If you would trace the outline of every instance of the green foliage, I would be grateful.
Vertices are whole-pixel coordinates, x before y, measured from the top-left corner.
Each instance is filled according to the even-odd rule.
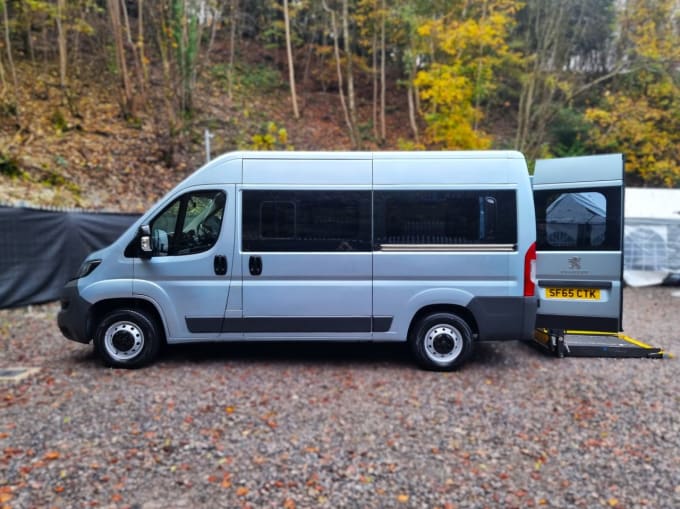
[[[261,64],[251,65],[243,63],[239,63],[234,66],[234,87],[236,92],[247,93],[269,93],[279,89],[285,88],[285,84],[278,70],[266,64]],[[229,65],[220,63],[212,66],[210,70],[211,75],[219,84],[223,91],[227,91],[228,87]]]
[[[11,155],[0,152],[0,174],[1,174],[7,177],[16,178],[20,177],[24,174],[21,169],[19,160],[15,157]]]
[[[15,101],[4,100],[0,100],[0,118],[8,118],[17,116],[18,110],[17,105]]]
[[[55,109],[50,117],[50,121],[52,125],[57,133],[61,133],[65,132],[68,128],[68,123],[63,113],[60,109]]]
[[[47,187],[56,188],[64,188],[76,195],[80,195],[81,191],[80,187],[76,184],[72,182],[67,179],[62,175],[56,172],[51,170],[47,170],[44,176],[40,179],[40,183]]]
[[[553,144],[552,155],[559,157],[570,157],[588,154],[588,145],[587,147],[588,134],[591,124],[587,121],[582,113],[574,109],[566,108],[562,108],[558,113],[550,131],[551,137],[554,141]]]

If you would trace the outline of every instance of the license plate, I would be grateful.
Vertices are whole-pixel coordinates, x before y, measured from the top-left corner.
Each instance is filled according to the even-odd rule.
[[[551,299],[562,299],[585,300],[600,300],[600,289],[582,288],[546,288],[546,298]]]

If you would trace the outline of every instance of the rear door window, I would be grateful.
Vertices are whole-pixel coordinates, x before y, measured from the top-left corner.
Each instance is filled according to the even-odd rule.
[[[547,190],[535,192],[535,200],[537,227],[537,249],[545,251],[569,251],[574,250],[597,251],[617,251],[621,249],[621,228],[619,219],[621,212],[620,188],[600,188],[565,190]]]

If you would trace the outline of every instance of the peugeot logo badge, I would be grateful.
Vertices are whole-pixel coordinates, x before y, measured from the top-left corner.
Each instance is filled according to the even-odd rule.
[[[580,270],[581,268],[581,257],[575,256],[573,257],[568,258],[569,269],[574,270]]]

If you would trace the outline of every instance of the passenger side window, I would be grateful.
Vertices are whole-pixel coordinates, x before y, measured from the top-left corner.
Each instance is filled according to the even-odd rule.
[[[517,244],[517,216],[515,190],[454,191],[426,190],[424,191],[375,191],[374,196],[374,215],[375,241],[377,249],[383,245],[443,245],[476,244]]]
[[[621,227],[620,223],[621,209],[620,187],[553,191],[539,191],[535,193],[536,218],[537,222],[537,249],[558,251],[563,250],[620,250]]]
[[[371,251],[371,226],[370,222],[371,204],[371,191],[293,190],[289,191],[277,190],[244,190],[243,195],[243,252],[296,252]]]
[[[199,253],[208,250],[214,246],[218,238],[221,227],[226,199],[225,193],[218,191],[198,191],[181,196],[164,209],[151,223],[151,231],[153,252],[154,256],[175,256]]]

